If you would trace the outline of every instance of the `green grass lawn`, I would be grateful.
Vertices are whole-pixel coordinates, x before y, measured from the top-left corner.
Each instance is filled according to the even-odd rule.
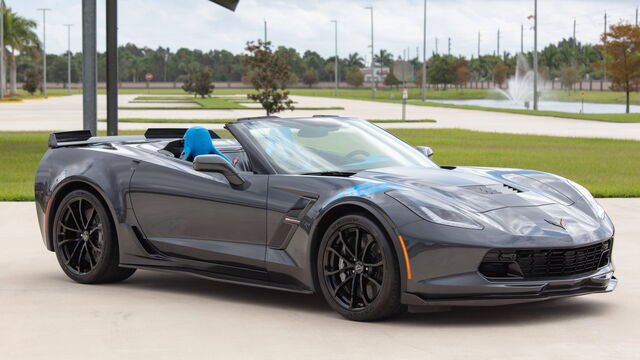
[[[439,163],[445,165],[464,165],[527,168],[551,172],[571,179],[584,185],[598,197],[640,197],[640,141],[552,137],[548,136],[517,135],[448,129],[395,129],[390,131],[413,145],[427,145],[432,147],[436,153],[434,159]],[[32,200],[34,175],[38,162],[47,148],[48,132],[0,132],[0,200]],[[216,130],[224,137],[230,137],[229,133],[223,130]],[[139,134],[141,131],[128,131],[121,134]]]
[[[542,98],[544,100],[548,100],[572,102],[580,102],[583,98],[582,93],[584,92],[584,102],[597,103],[626,104],[626,95],[624,92],[612,91],[591,91],[585,90],[582,92],[579,90],[572,91],[557,90],[543,93]],[[640,93],[632,92],[630,95],[630,104],[640,105]],[[594,88],[596,87],[596,83],[594,81]]]
[[[465,89],[461,91],[456,89],[439,90],[427,89],[427,100],[440,100],[447,99],[452,100],[496,98],[502,98],[491,89]],[[591,91],[585,90],[584,102],[625,104],[625,93],[614,91]],[[119,94],[162,95],[184,95],[189,98],[193,97],[179,88],[145,89],[141,82],[141,88],[125,88],[119,89]],[[556,90],[543,93],[543,99],[562,101],[579,102],[582,98],[580,89],[569,92],[562,90]],[[358,89],[340,89],[338,97],[351,98],[357,98],[366,100],[371,99],[371,89],[364,86]],[[288,90],[294,95],[300,95],[330,97],[334,97],[334,89],[297,88]],[[216,88],[212,95],[231,95],[246,94],[253,91],[252,89]],[[393,97],[397,99],[401,99],[401,89],[378,89],[376,98],[383,99]],[[74,89],[70,91],[56,88],[47,90],[48,95],[57,96],[82,93],[82,89]],[[409,99],[421,99],[421,90],[417,88],[409,88]],[[640,93],[631,93],[631,104],[640,105]],[[19,95],[29,97],[28,93],[19,89]],[[106,89],[98,89],[98,94],[104,94]],[[36,93],[33,97],[41,97],[41,93]],[[594,89],[600,85],[594,81]]]
[[[453,108],[541,116],[546,116],[597,121],[628,123],[640,122],[640,114],[636,113],[626,114],[621,113],[611,114],[586,114],[549,111],[537,111],[521,109],[501,109],[488,107],[445,104],[429,101],[425,102],[411,101],[411,105]],[[458,100],[481,99],[498,99],[502,98],[495,91],[486,89],[466,89],[462,90],[454,89],[441,90],[427,89],[427,100]],[[372,100],[370,88],[348,89],[340,89],[337,97],[332,89],[303,89],[289,89],[291,95],[311,96],[363,100]],[[125,109],[188,109],[193,110],[204,109],[245,109],[250,108],[240,105],[246,102],[239,99],[223,98],[213,98],[217,101],[199,101],[189,96],[185,97],[197,102],[204,106],[199,108],[177,106],[168,108],[164,107],[151,107],[129,106],[121,107]],[[600,91],[585,91],[584,102],[624,104],[625,96],[624,92]],[[581,91],[570,92],[557,90],[545,93],[543,98],[551,100],[579,102],[581,98]],[[381,102],[401,103],[401,89],[381,89],[376,92],[376,101]],[[245,94],[255,91],[250,89],[219,88],[214,91],[213,95],[232,95]],[[149,94],[160,95],[187,95],[181,88],[174,89],[150,89]],[[120,94],[147,94],[147,89],[120,89]],[[409,99],[416,100],[421,98],[421,90],[417,88],[409,88]],[[311,107],[297,107],[298,110],[342,110],[342,107],[315,108]],[[67,89],[50,89],[48,95],[68,95]],[[640,105],[640,93],[631,93],[631,103]],[[75,89],[71,93],[79,93],[79,90]],[[103,89],[99,89],[99,93],[103,93]]]
[[[465,89],[461,91],[456,89],[439,90],[427,89],[427,102],[411,101],[411,105],[438,107],[499,112],[527,115],[556,117],[597,121],[629,123],[640,122],[640,114],[636,113],[626,114],[622,113],[610,114],[586,114],[551,111],[537,111],[522,109],[504,109],[476,106],[444,104],[428,100],[458,100],[481,99],[501,99],[500,95],[491,90],[483,89]],[[624,92],[615,92],[585,91],[585,102],[614,103],[625,103],[619,99],[624,98]],[[358,100],[371,100],[371,90],[364,88],[359,89],[341,89],[337,97]],[[290,89],[291,95],[311,96],[335,98],[334,89]],[[375,101],[382,102],[401,103],[401,89],[377,90]],[[546,94],[546,98],[558,101],[580,101],[580,92],[553,91]],[[421,98],[421,91],[417,88],[410,88],[409,93],[409,99],[417,100]],[[247,89],[223,89],[230,93],[241,94],[251,91]],[[640,93],[634,93],[631,101],[640,104]]]
[[[126,123],[189,123],[208,124],[212,124],[227,123],[236,121],[238,119],[171,119],[161,118],[157,119],[139,118],[119,118],[117,122]],[[416,122],[421,122],[434,123],[437,121],[430,119],[403,120],[393,119],[377,119],[373,120],[367,120],[375,123],[388,123],[409,122],[411,123]],[[99,122],[106,122],[106,119],[100,119]]]
[[[199,97],[177,97],[175,98],[167,97],[139,96],[129,103],[145,103],[149,104],[158,103],[175,103],[175,106],[139,106],[137,105],[121,106],[120,109],[137,110],[200,110],[204,109],[211,110],[215,109],[219,110],[228,109],[260,109],[260,107],[249,107],[241,104],[248,103],[256,103],[245,99],[241,99],[218,97],[209,97],[205,98]],[[295,107],[295,109],[302,110],[344,110],[343,107],[334,106],[336,107]],[[197,103],[200,107],[180,106],[179,103]]]

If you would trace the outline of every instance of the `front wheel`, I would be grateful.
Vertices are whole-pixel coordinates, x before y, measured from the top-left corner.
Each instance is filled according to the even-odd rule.
[[[101,201],[93,194],[84,190],[75,190],[64,197],[57,208],[52,228],[54,249],[59,263],[65,273],[72,279],[81,283],[100,283],[120,281],[126,279],[134,273],[135,269],[122,268],[118,266],[119,260],[117,239],[111,218]]]
[[[395,255],[388,238],[376,223],[362,215],[347,215],[335,221],[328,229],[324,235],[319,248],[317,263],[317,274],[322,294],[333,309],[347,319],[361,321],[370,321],[382,319],[402,312],[404,307],[400,302],[400,275]]]

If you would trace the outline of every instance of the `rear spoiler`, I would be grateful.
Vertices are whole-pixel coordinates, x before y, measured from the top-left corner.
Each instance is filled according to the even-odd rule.
[[[183,138],[185,133],[189,129],[185,128],[150,128],[144,134],[145,138],[150,139],[156,139],[179,138]],[[221,137],[216,133],[212,130],[208,130],[210,135],[212,139],[220,139]]]
[[[88,141],[92,136],[91,131],[87,130],[81,130],[75,131],[60,132],[49,134],[48,145],[51,148],[56,148],[65,145],[72,145],[75,143],[82,143]]]

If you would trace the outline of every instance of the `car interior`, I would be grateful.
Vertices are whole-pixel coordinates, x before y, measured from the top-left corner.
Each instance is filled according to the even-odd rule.
[[[251,168],[247,154],[238,142],[234,140],[215,140],[211,143],[221,143],[218,149],[220,153],[224,154],[239,172],[253,172]],[[179,139],[168,142],[164,147],[156,151],[159,153],[172,158],[181,159],[185,146],[185,139]]]

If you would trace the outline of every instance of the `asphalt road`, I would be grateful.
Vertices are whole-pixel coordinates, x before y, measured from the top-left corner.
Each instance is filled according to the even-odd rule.
[[[407,314],[392,320],[376,323],[357,323],[344,320],[330,310],[320,297],[287,293],[219,283],[179,274],[139,271],[124,283],[105,285],[80,285],[69,280],[59,268],[53,253],[46,251],[39,236],[33,203],[0,203],[0,359],[45,359],[176,359],[187,358],[212,359],[456,359],[640,359],[640,230],[638,230],[640,199],[607,199],[601,201],[616,224],[617,232],[613,255],[620,284],[615,292],[540,303],[491,308],[463,308],[441,313]]]

